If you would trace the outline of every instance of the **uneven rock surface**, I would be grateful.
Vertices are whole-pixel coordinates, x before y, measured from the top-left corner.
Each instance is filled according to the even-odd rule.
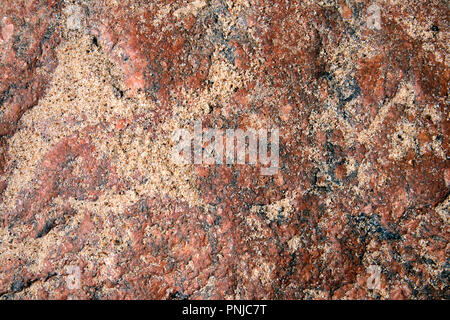
[[[161,1],[139,0],[5,0],[0,10],[0,299],[449,299],[449,212],[450,168],[449,157],[448,54],[449,48],[448,1],[292,0],[175,0]],[[225,129],[280,128],[279,171],[274,175],[261,175],[259,164],[177,165],[171,161],[172,132],[179,127],[191,130],[199,119],[204,127]],[[379,281],[374,281],[372,269],[379,268]]]

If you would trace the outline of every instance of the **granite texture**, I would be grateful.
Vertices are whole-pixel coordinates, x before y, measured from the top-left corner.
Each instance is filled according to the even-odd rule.
[[[448,79],[448,3],[444,0],[371,1],[363,0],[321,1],[241,0],[149,1],[79,0],[5,0],[0,9],[0,299],[449,299],[449,195],[450,185]],[[190,128],[195,120],[201,120],[206,128],[280,128],[280,169],[274,176],[259,175],[259,165],[174,165],[170,160],[170,135],[178,127]],[[79,288],[67,286],[68,268],[75,266],[80,270]],[[369,287],[371,265],[381,268],[379,287]],[[380,13],[380,28],[370,27],[375,3]]]

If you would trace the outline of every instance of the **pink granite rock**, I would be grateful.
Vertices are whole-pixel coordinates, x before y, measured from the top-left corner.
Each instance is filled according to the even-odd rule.
[[[449,184],[448,137],[449,130],[447,94],[448,87],[446,1],[407,1],[397,4],[380,4],[377,12],[370,1],[317,2],[313,1],[170,1],[158,3],[144,0],[114,4],[108,1],[79,1],[75,10],[65,10],[69,24],[64,27],[61,14],[65,1],[25,1],[17,8],[7,1],[0,38],[2,110],[0,117],[0,193],[5,202],[0,208],[0,298],[176,299],[448,299],[449,245],[448,206]],[[188,175],[178,175],[176,166],[144,168],[141,147],[148,136],[154,145],[171,134],[169,124],[189,125],[200,119],[204,127],[240,129],[276,127],[280,129],[280,167],[276,175],[262,176],[259,165],[193,165]],[[70,103],[50,90],[48,101],[42,96],[56,64],[54,53],[61,37],[62,44],[88,37],[93,44],[86,54],[96,56],[91,83],[102,76],[112,98],[100,98],[94,107],[104,106],[105,119],[95,120],[92,106],[76,109],[72,123],[60,124],[47,107],[56,95],[61,103]],[[15,129],[43,135],[37,114],[20,122],[21,115],[39,101],[51,137],[34,165],[34,157],[17,159]],[[80,268],[79,287],[68,287],[68,266]],[[18,164],[32,176],[28,185],[19,182]],[[183,185],[199,197],[190,202]],[[104,75],[100,64],[111,74],[118,69],[121,77]],[[70,108],[63,108],[60,118],[69,119]],[[379,28],[369,22],[379,12]],[[371,287],[374,272],[378,267],[379,277]],[[137,110],[118,112],[133,104]],[[151,154],[150,160],[164,156]],[[162,175],[163,182],[153,182]]]

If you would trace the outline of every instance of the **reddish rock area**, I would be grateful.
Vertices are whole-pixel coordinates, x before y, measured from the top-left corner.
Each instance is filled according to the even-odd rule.
[[[362,0],[320,1],[246,0],[95,1],[21,0],[3,2],[0,17],[0,299],[449,299],[450,183],[448,81],[448,6],[445,0],[387,2]],[[192,126],[194,120],[201,120],[204,127],[227,129],[280,128],[279,171],[273,176],[260,175],[260,165],[191,165],[185,171],[165,161],[172,128]]]
[[[8,135],[13,131],[18,120],[24,112],[35,104],[44,92],[45,87],[56,64],[54,49],[58,45],[60,38],[57,32],[58,18],[58,12],[60,8],[58,1],[39,1],[6,1],[0,11],[1,18],[0,27],[1,80],[0,85],[0,136]]]

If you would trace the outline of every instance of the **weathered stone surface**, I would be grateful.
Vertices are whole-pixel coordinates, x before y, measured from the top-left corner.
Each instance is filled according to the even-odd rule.
[[[59,41],[58,32],[58,13],[60,5],[57,1],[39,1],[5,1],[0,10],[1,22],[1,36],[0,43],[1,61],[0,104],[1,108],[0,117],[0,135],[5,135],[11,133],[20,117],[26,110],[34,105],[42,94],[50,74],[55,67],[56,61],[54,55],[54,50]]]
[[[208,1],[139,1],[23,1],[23,10],[3,12],[0,49],[5,77],[0,84],[4,96],[0,150],[0,298],[200,299],[430,299],[448,299],[449,245],[449,200],[450,176],[448,135],[449,131],[446,1],[410,1],[379,5],[381,17],[380,29],[369,27],[371,1]],[[259,165],[176,165],[170,162],[171,132],[178,127],[192,128],[195,120],[202,120],[204,128],[280,128],[280,170],[273,176],[261,176]],[[67,286],[67,267],[81,268],[80,288]],[[380,288],[370,289],[370,266],[381,267]]]

